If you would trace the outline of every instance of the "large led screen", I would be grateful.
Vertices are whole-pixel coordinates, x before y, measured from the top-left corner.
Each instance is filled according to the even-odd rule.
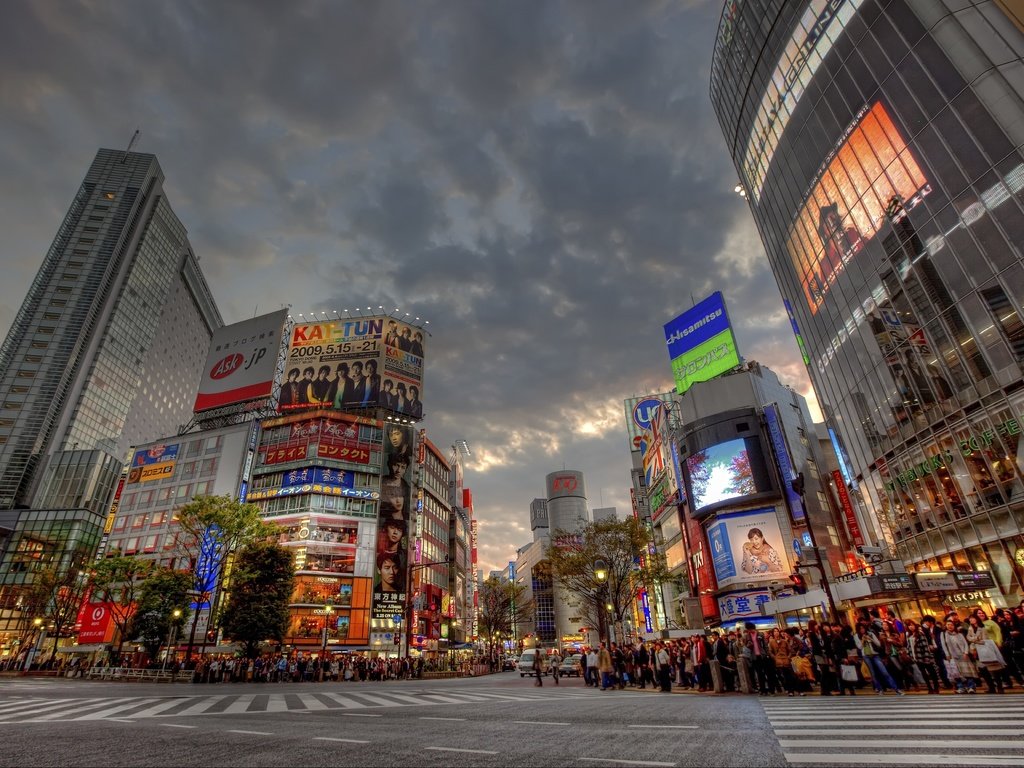
[[[309,323],[295,323],[291,329],[288,353],[279,401],[279,411],[287,411],[312,408],[331,408],[344,410],[352,408],[381,407],[417,420],[423,416],[422,395],[425,331],[385,315]]]
[[[692,454],[685,460],[692,493],[692,509],[695,510],[730,499],[754,494],[767,489],[759,488],[752,461],[760,461],[759,450],[753,456],[746,439],[739,438],[717,444]]]
[[[885,220],[917,205],[930,189],[924,174],[882,103],[876,101],[851,127],[834,154],[828,158],[818,179],[794,224],[787,245],[812,313],[816,313],[833,285],[850,261],[879,230]]]

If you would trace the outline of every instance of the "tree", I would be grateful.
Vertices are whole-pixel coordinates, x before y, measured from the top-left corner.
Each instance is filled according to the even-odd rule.
[[[32,572],[30,582],[23,587],[21,595],[21,610],[26,628],[26,636],[34,630],[33,620],[37,618],[48,619],[47,626],[52,626],[54,644],[50,657],[51,661],[55,658],[60,637],[67,634],[69,628],[73,626],[86,589],[87,574],[84,568],[86,558],[83,552],[74,552],[69,560],[58,565],[50,564],[39,567]]]
[[[198,496],[179,510],[176,516],[179,530],[177,543],[178,551],[188,560],[193,578],[192,590],[199,608],[194,614],[185,658],[191,657],[199,616],[205,604],[210,604],[210,626],[214,626],[214,607],[210,602],[212,596],[219,591],[224,582],[225,573],[234,554],[250,543],[270,536],[277,529],[261,519],[259,507],[252,504],[245,504],[230,496]]]
[[[144,579],[139,588],[138,608],[129,626],[129,637],[140,638],[152,660],[159,655],[160,646],[169,638],[172,626],[180,628],[188,620],[192,576],[190,572],[161,567],[155,569]],[[180,612],[178,618],[173,617],[175,609]]]
[[[495,646],[502,636],[513,636],[518,617],[527,614],[530,609],[523,597],[526,587],[498,577],[491,577],[484,581],[479,598],[478,626],[480,635],[487,640],[491,657],[495,657]]]
[[[245,658],[254,658],[259,654],[260,644],[269,639],[282,643],[289,624],[289,605],[294,586],[294,565],[291,551],[275,542],[262,541],[248,545],[239,553],[234,564],[231,591],[221,617],[221,625],[228,637],[243,644]]]
[[[618,637],[622,639],[621,624],[640,590],[671,580],[662,554],[648,551],[653,536],[638,519],[631,517],[625,520],[603,520],[586,524],[573,539],[563,531],[555,530],[551,537],[561,545],[549,547],[546,554],[559,587],[577,598],[584,619],[599,627],[606,604],[611,606],[612,619],[619,628]],[[607,569],[607,577],[603,582],[595,576],[594,562],[603,560]]]
[[[155,568],[155,562],[132,556],[122,556],[115,550],[110,556],[94,564],[89,579],[92,599],[107,605],[111,618],[117,630],[118,637],[114,660],[119,662],[124,642],[128,639],[128,627],[136,610],[141,584]]]
[[[726,490],[733,495],[739,496],[752,494],[757,492],[749,457],[748,451],[744,451],[732,457],[730,464],[731,481]]]
[[[690,456],[686,462],[692,490],[696,506],[701,506],[701,502],[707,495],[707,487],[710,480],[710,465],[706,451],[698,451]]]

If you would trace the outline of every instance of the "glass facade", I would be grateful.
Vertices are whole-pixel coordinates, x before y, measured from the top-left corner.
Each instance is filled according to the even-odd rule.
[[[874,528],[871,537],[886,544],[914,570],[988,570],[999,586],[989,597],[994,604],[1016,603],[1024,593],[1024,494],[1022,454],[1024,329],[1024,262],[1020,253],[1024,235],[1024,33],[998,3],[962,0],[730,0],[726,5],[715,46],[711,82],[712,101],[783,296],[806,349],[808,368],[823,412],[849,465],[851,498]]]

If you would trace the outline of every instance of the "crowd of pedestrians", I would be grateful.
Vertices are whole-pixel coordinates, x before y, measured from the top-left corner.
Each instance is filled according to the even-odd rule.
[[[731,631],[714,631],[702,636],[624,646],[613,643],[585,649],[580,659],[586,685],[604,690],[631,687],[669,692],[674,685],[700,692],[716,690],[713,668],[718,677],[718,689],[726,692],[744,690],[761,695],[855,695],[860,689],[871,689],[880,695],[890,690],[898,696],[911,689],[938,695],[943,689],[960,694],[977,693],[983,682],[988,693],[1002,693],[1016,685],[1024,686],[1024,601],[1014,610],[998,609],[991,618],[980,607],[963,616],[953,610],[940,618],[925,616],[919,621],[880,618],[878,612],[865,612],[854,625],[809,621],[805,627],[761,630],[751,623]]]
[[[287,656],[280,654],[267,654],[254,659],[215,657],[202,659],[192,671],[193,682],[206,683],[254,682],[261,683],[295,682],[366,681],[406,680],[422,677],[424,666],[423,658],[408,658],[380,659],[354,655],[321,659],[316,656],[297,654]]]

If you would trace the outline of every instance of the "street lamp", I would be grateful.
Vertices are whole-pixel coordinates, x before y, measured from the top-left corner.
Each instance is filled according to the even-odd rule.
[[[604,629],[606,623],[605,612],[606,602],[604,597],[607,586],[608,570],[608,565],[603,559],[599,558],[594,561],[593,565],[594,575],[599,585],[597,599],[599,626],[598,625],[599,642],[606,638],[610,649],[611,640]],[[607,606],[610,611],[612,606]]]
[[[162,670],[166,670],[167,660],[176,641],[178,622],[182,614],[181,609],[175,608],[172,612],[172,620],[168,635],[168,641],[162,666]],[[177,655],[175,651],[175,660]]]
[[[324,621],[323,638],[320,665],[322,679],[325,672],[325,668],[328,638],[330,618],[334,610],[332,605],[329,604],[324,607]]]

